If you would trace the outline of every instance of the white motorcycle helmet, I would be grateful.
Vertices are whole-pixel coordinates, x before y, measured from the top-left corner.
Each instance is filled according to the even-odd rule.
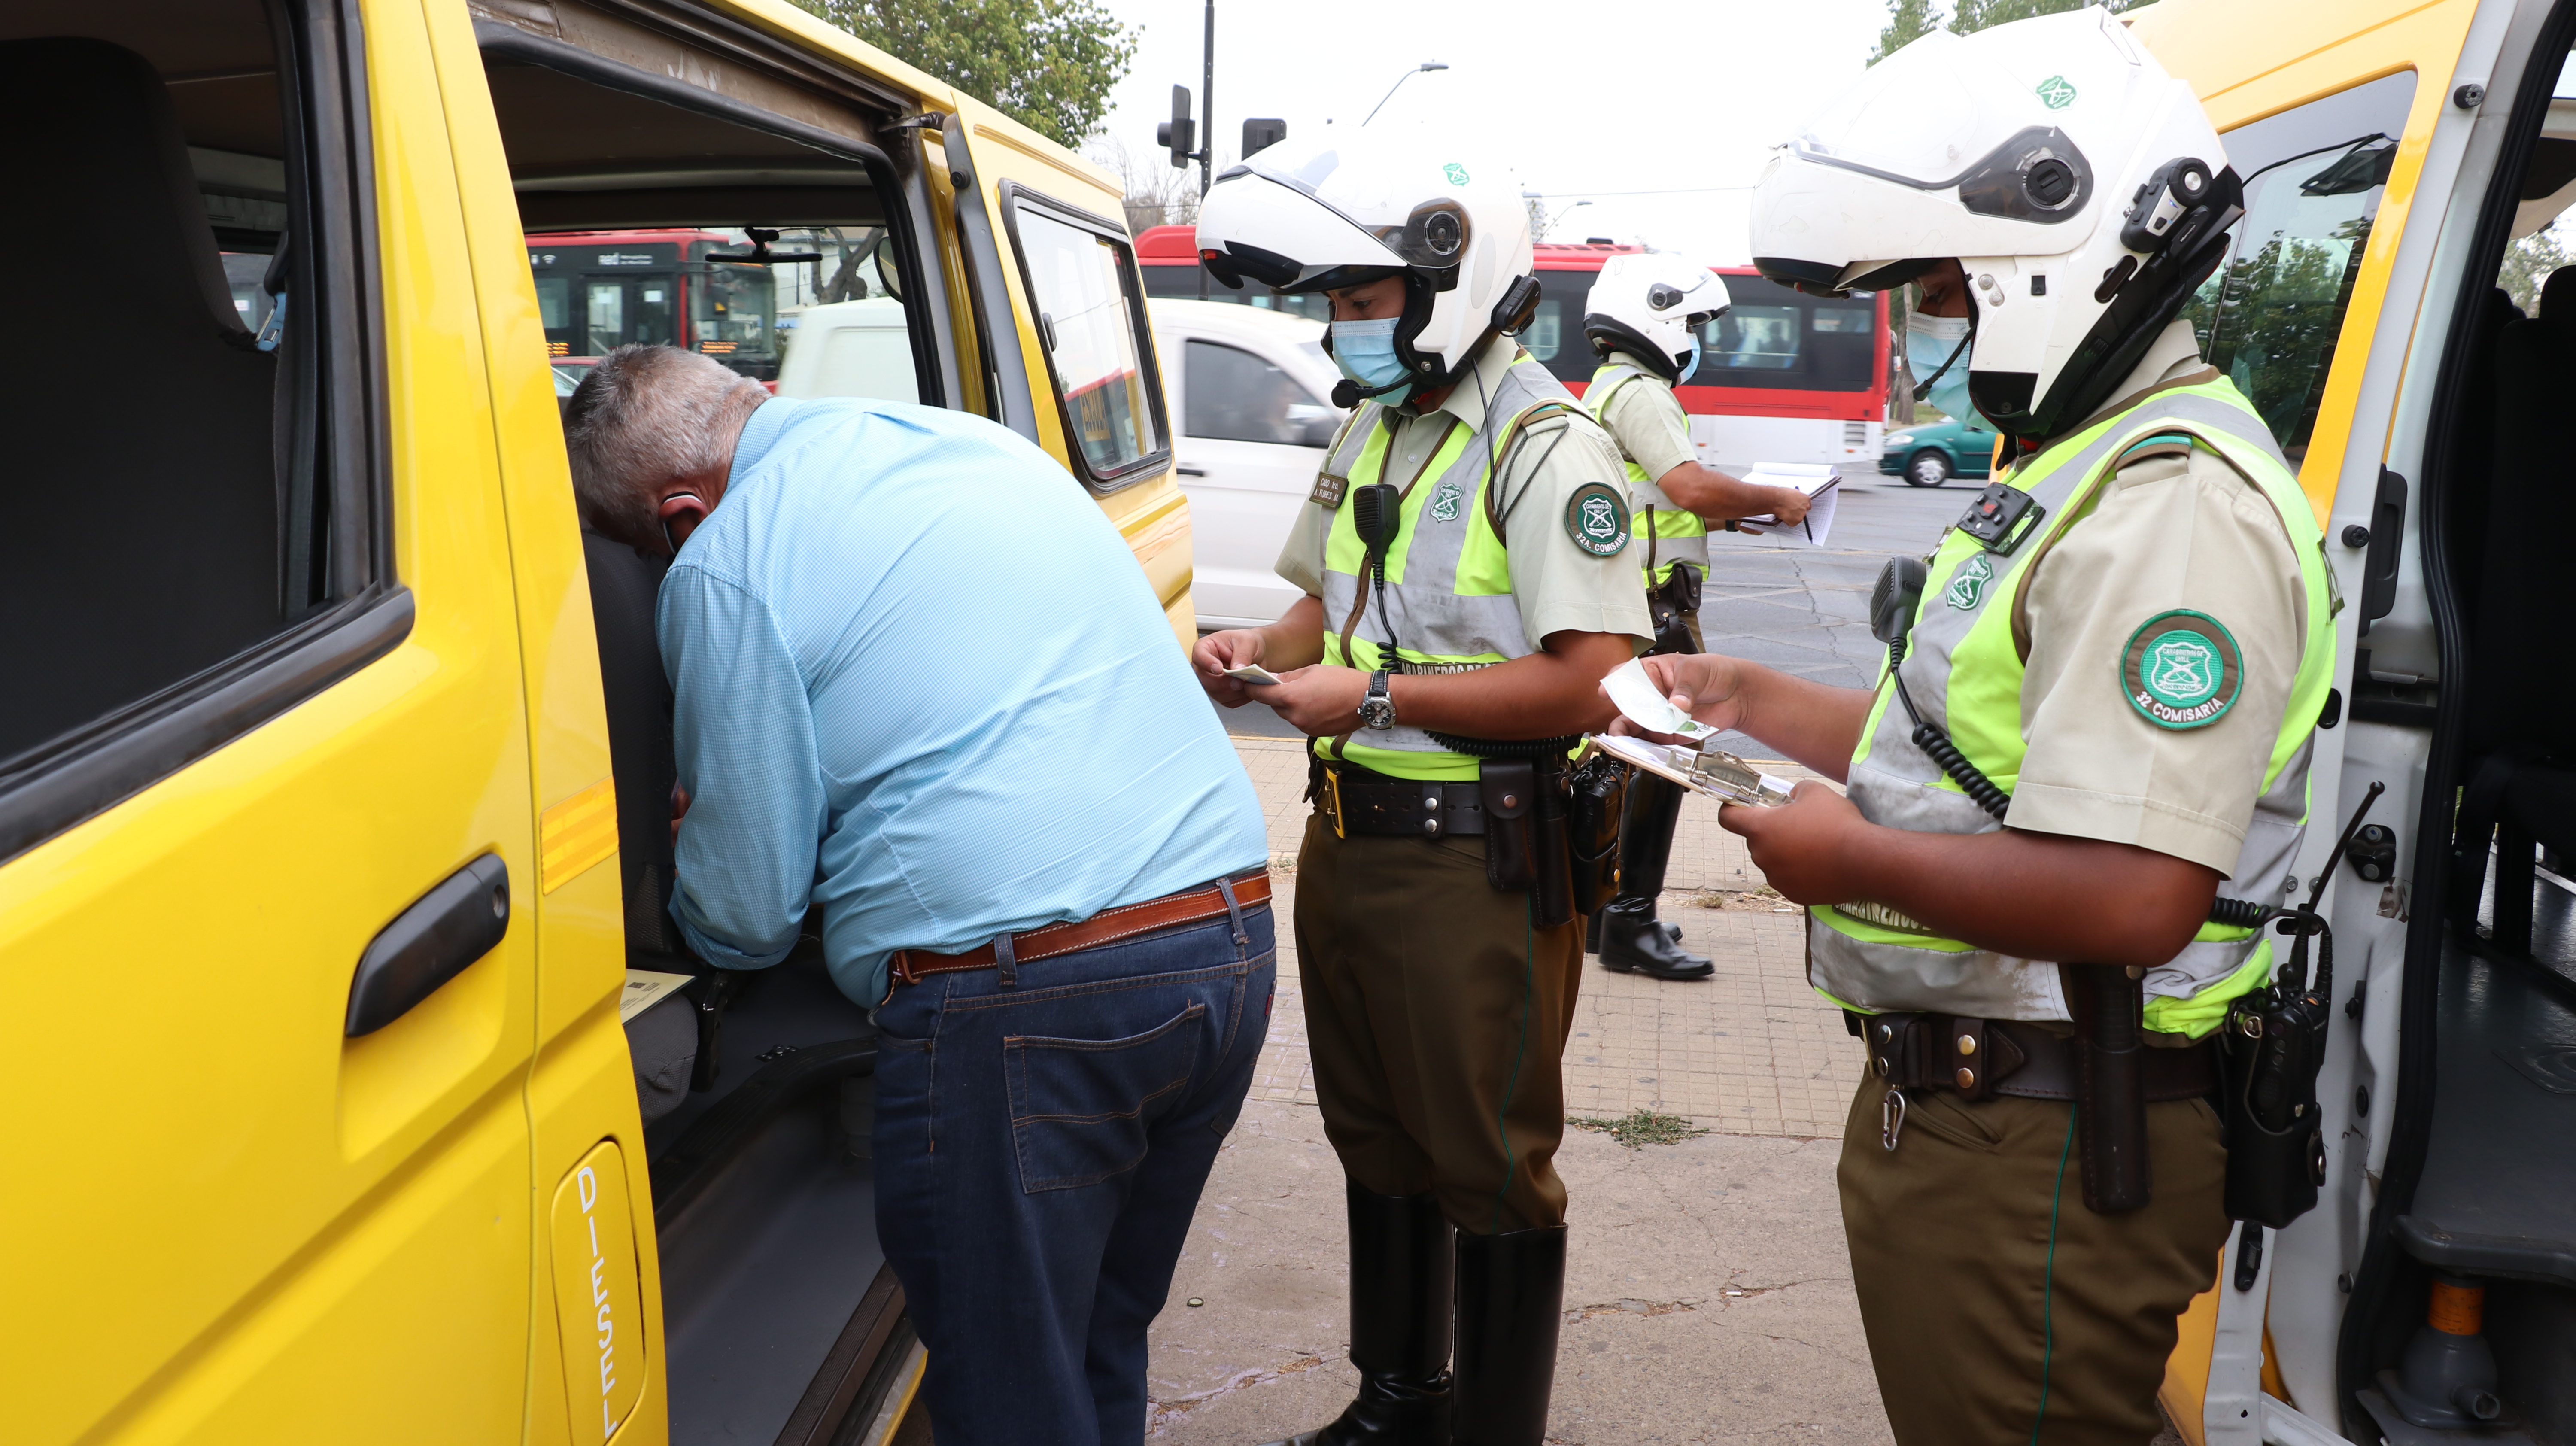
[[[1200,259],[1215,279],[1236,290],[1248,279],[1283,293],[1313,293],[1400,275],[1406,280],[1406,305],[1395,331],[1396,355],[1409,374],[1406,381],[1368,390],[1349,380],[1335,389],[1337,406],[1409,384],[1417,391],[1445,386],[1466,370],[1482,344],[1497,332],[1517,332],[1535,311],[1538,295],[1527,210],[1512,172],[1425,128],[1355,130],[1301,146],[1282,142],[1219,174],[1203,201],[1195,233]]]
[[[1971,280],[1970,395],[1978,412],[2019,440],[2054,437],[2097,411],[2225,253],[2225,230],[2242,215],[2242,188],[2189,85],[2174,79],[2106,11],[2092,8],[2001,25],[1963,38],[1939,30],[1901,49],[1826,107],[1767,165],[1753,196],[1750,232],[1754,265],[1767,277],[1812,292],[1889,289],[1954,256]]]
[[[1620,253],[1606,259],[1587,297],[1583,329],[1597,356],[1623,350],[1643,362],[1669,384],[1691,363],[1697,330],[1730,309],[1731,301],[1722,278],[1692,259],[1672,252]]]

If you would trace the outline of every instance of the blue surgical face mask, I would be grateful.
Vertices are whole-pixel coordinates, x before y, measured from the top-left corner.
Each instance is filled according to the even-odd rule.
[[[1703,346],[1698,334],[1695,330],[1691,335],[1691,348],[1688,361],[1680,369],[1676,376],[1675,385],[1688,382],[1696,372],[1702,360]]]
[[[1930,378],[1930,389],[1922,399],[1952,418],[1982,430],[1993,430],[1991,424],[1975,413],[1969,394],[1969,369],[1974,349],[1960,350],[1970,333],[1967,318],[1932,317],[1915,310],[1907,318],[1906,355],[1909,368],[1918,386]]]
[[[1377,388],[1408,379],[1409,374],[1395,351],[1395,332],[1399,318],[1362,321],[1335,321],[1330,324],[1333,357],[1343,374],[1364,388]],[[1402,403],[1411,392],[1410,383],[1373,398],[1384,405],[1393,406]]]

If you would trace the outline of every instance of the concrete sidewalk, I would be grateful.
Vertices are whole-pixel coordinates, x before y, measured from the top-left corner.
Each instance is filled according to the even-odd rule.
[[[1804,986],[1799,913],[1767,894],[1736,838],[1715,826],[1715,806],[1695,797],[1686,803],[1662,910],[1719,969],[1706,983],[1664,983],[1587,966],[1565,1073],[1570,1113],[1613,1117],[1641,1107],[1687,1117],[1711,1135],[1632,1151],[1599,1133],[1570,1129],[1557,1161],[1570,1189],[1571,1261],[1550,1439],[1570,1443],[1888,1441],[1849,1280],[1833,1178],[1842,1120],[1857,1079],[1858,1054],[1837,1013]],[[1152,1345],[1153,1436],[1175,1442],[1248,1446],[1326,1423],[1350,1397],[1341,1175],[1316,1113],[1288,915],[1294,900],[1293,862],[1306,819],[1304,752],[1290,740],[1237,737],[1237,748],[1263,797],[1280,897],[1279,992],[1251,1100],[1215,1167]]]

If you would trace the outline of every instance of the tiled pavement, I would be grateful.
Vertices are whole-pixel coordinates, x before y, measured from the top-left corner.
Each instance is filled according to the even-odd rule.
[[[1660,914],[1683,927],[1685,946],[1716,961],[1712,980],[1680,984],[1609,972],[1587,960],[1564,1076],[1568,1110],[1577,1115],[1615,1116],[1649,1106],[1723,1133],[1799,1137],[1839,1136],[1858,1057],[1839,1014],[1804,986],[1801,917],[1790,905],[1752,892],[1763,887],[1739,840],[1716,825],[1716,805],[1694,796],[1685,803]],[[1307,816],[1304,753],[1294,740],[1236,736],[1235,745],[1264,802],[1278,893],[1280,992],[1251,1098],[1312,1105],[1315,1100],[1307,1059],[1294,939],[1286,924],[1294,903],[1294,861]],[[1714,891],[1732,906],[1713,910],[1694,902]]]

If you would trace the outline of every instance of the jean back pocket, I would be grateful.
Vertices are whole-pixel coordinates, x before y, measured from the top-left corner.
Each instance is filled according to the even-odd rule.
[[[1207,1005],[1194,1001],[1171,1019],[1149,1031],[1121,1039],[1099,1040],[1011,1035],[1004,1040],[1013,1129],[1023,1191],[1028,1193],[1093,1185],[1132,1168],[1145,1157],[1151,1123],[1183,1098],[1196,1066]]]

